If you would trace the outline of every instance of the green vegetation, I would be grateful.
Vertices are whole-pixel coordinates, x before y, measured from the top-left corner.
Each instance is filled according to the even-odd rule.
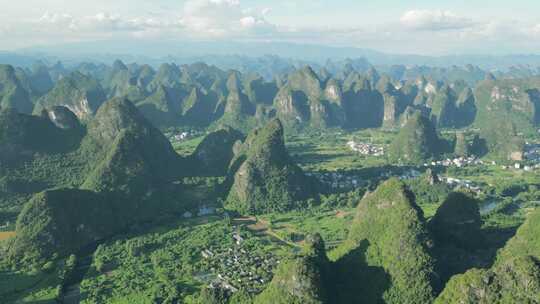
[[[464,193],[454,192],[449,195],[438,209],[436,214],[429,223],[430,229],[435,241],[442,244],[449,243],[458,247],[470,248],[481,247],[482,243],[482,238],[480,234],[480,229],[482,225],[479,209],[479,202]]]
[[[32,112],[33,105],[30,99],[29,93],[23,86],[17,77],[15,69],[13,67],[6,65],[0,65],[0,109],[13,109],[21,113],[25,113],[27,114]]]
[[[283,128],[279,120],[274,120],[263,128],[253,131],[247,138],[235,157],[231,166],[232,170],[231,175],[234,179],[227,201],[226,207],[244,214],[258,214],[279,211],[285,211],[295,208],[297,203],[314,197],[315,191],[314,187],[315,182],[309,179],[296,164],[292,162],[285,147],[283,135]]]
[[[540,266],[538,259],[540,253],[538,245],[538,222],[540,213],[537,209],[518,230],[516,234],[499,253],[496,264],[491,269],[471,269],[464,274],[453,277],[435,303],[534,303],[540,298]]]
[[[342,272],[342,278],[339,279],[340,289],[344,290],[342,303],[359,302],[365,302],[374,303],[382,300],[386,303],[428,303],[434,299],[434,288],[438,283],[436,278],[433,274],[434,261],[429,254],[429,246],[430,242],[422,212],[414,201],[414,196],[398,181],[393,179],[384,183],[374,192],[369,194],[359,203],[356,216],[352,224],[348,239],[332,253],[332,259],[336,260]]]
[[[115,214],[118,207],[109,202],[103,197],[91,192],[76,190],[58,190],[45,192],[35,195],[25,206],[17,219],[17,235],[10,249],[10,258],[13,263],[38,263],[42,257],[48,258],[55,254],[64,255],[74,252],[91,243],[102,239],[120,230],[123,224],[122,215]]]
[[[243,139],[243,135],[239,132],[231,128],[223,128],[207,135],[198,145],[195,151],[193,152],[191,162],[198,164],[197,170],[199,175],[222,176],[227,175],[228,170],[235,153],[234,148],[235,146],[240,144]]]
[[[62,79],[56,83],[54,88],[44,96],[38,100],[34,108],[34,113],[39,114],[43,109],[47,109],[54,106],[66,106],[81,119],[87,119],[96,112],[99,106],[107,99],[99,83],[95,79],[76,72]]]
[[[305,253],[300,257],[282,263],[276,272],[275,277],[267,288],[255,299],[254,303],[260,304],[271,303],[290,303],[299,304],[303,303],[316,304],[328,303],[329,299],[328,291],[325,290],[330,282],[326,282],[329,278],[329,271],[330,263],[326,255],[325,246],[320,235],[315,235],[309,237],[306,243]]]
[[[396,138],[392,143],[389,149],[389,158],[393,161],[407,163],[421,163],[438,156],[443,153],[445,144],[438,136],[434,126],[427,118],[420,113],[416,113],[411,117],[400,131]]]
[[[164,64],[156,71],[148,65],[115,63],[111,66],[90,63],[68,68],[39,64],[31,69],[0,67],[0,303],[185,303],[189,304],[318,303],[536,303],[540,295],[540,246],[538,240],[540,185],[537,164],[539,83],[536,78],[500,80],[491,77],[478,83],[485,73],[475,67],[440,69],[394,66],[377,70],[365,62],[350,60],[329,64],[317,72],[312,67],[273,66],[274,75],[227,71],[202,63],[182,65]]]
[[[475,90],[475,95],[477,103],[478,111],[474,124],[485,131],[489,131],[493,124],[497,122],[503,123],[514,127],[518,132],[527,133],[535,132],[535,126],[538,126],[538,111],[539,107],[538,98],[538,78],[530,78],[526,79],[515,79],[487,80],[480,82]]]

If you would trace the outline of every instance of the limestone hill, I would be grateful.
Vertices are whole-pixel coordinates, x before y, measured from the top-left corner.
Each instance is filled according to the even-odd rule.
[[[434,288],[438,283],[433,273],[434,261],[429,254],[429,247],[430,241],[421,209],[416,205],[413,194],[407,190],[401,182],[395,179],[391,179],[378,187],[374,192],[366,195],[358,205],[355,218],[351,226],[348,238],[333,254],[339,273],[336,290],[344,290],[341,294],[340,303],[429,303],[433,300]]]
[[[33,105],[30,99],[29,92],[24,87],[20,80],[17,77],[15,69],[13,67],[6,65],[0,65],[0,109],[10,108],[15,109],[19,112],[28,114],[32,112]]]
[[[315,192],[311,179],[305,176],[301,169],[291,160],[285,147],[283,135],[283,126],[279,120],[273,120],[265,126],[250,133],[237,154],[231,168],[232,187],[229,194],[227,206],[242,213],[251,214],[256,214],[275,211],[283,211],[293,209],[298,202],[313,197]]]
[[[39,114],[43,110],[55,106],[64,106],[71,110],[80,120],[86,120],[93,116],[97,110],[106,99],[105,93],[99,83],[91,77],[82,74],[77,71],[67,77],[63,78],[57,82],[52,90],[38,100],[34,108],[34,113]]]
[[[42,257],[48,257],[55,253],[63,255],[75,252],[85,246],[102,239],[116,232],[123,225],[121,211],[114,201],[110,201],[104,196],[89,191],[73,190],[66,189],[43,192],[36,195],[26,204],[17,221],[17,236],[10,250],[11,259],[38,260]]]
[[[439,138],[435,128],[430,120],[420,113],[418,112],[413,114],[406,123],[392,143],[389,149],[389,156],[391,160],[407,163],[420,163],[437,156],[441,154],[444,150],[445,143]]]

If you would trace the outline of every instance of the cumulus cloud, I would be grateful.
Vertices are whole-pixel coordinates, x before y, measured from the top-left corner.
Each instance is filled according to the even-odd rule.
[[[472,27],[475,24],[472,19],[456,15],[450,11],[434,10],[411,10],[406,12],[401,16],[400,21],[402,25],[410,29],[417,30],[437,31],[450,30],[458,30]]]
[[[41,16],[41,17],[34,21],[37,25],[47,26],[51,26],[66,29],[75,29],[75,21],[74,17],[68,14],[53,13],[47,12]]]
[[[261,33],[263,31],[270,31],[275,27],[267,21],[265,17],[271,10],[265,9],[260,12],[257,12],[250,8],[243,8],[239,0],[189,0],[185,3],[183,14],[180,23],[191,35],[208,36],[224,36],[244,34],[254,31]]]
[[[134,18],[125,18],[118,15],[114,15],[102,12],[93,15],[76,18],[69,14],[51,13],[48,12],[36,20],[31,21],[31,25],[41,30],[73,31],[82,32],[114,32],[118,31],[133,32],[144,31],[148,29],[159,28],[164,28],[173,25],[169,22],[152,18],[144,18],[140,17]]]
[[[507,20],[506,17],[483,19],[479,15],[473,19],[443,10],[410,10],[392,17],[392,21],[388,20],[373,24],[350,22],[353,26],[348,27],[330,18],[325,22],[307,23],[302,20],[293,20],[289,22],[280,15],[285,6],[276,4],[272,9],[263,6],[251,7],[248,0],[186,0],[179,3],[177,8],[147,13],[140,11],[141,15],[121,15],[117,9],[114,13],[101,12],[85,13],[89,10],[79,11],[70,11],[70,15],[62,11],[42,14],[38,12],[29,19],[13,19],[0,23],[0,48],[10,48],[61,43],[68,42],[141,38],[179,40],[213,40],[224,39],[234,41],[267,41],[322,44],[332,46],[353,46],[363,48],[372,48],[390,52],[441,54],[468,51],[473,52],[519,50],[536,51],[540,45],[540,24],[523,21]],[[283,24],[275,24],[271,22],[274,13]],[[286,5],[294,5],[295,1],[289,1]]]

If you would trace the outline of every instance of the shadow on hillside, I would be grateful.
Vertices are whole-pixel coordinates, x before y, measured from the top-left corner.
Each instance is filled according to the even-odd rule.
[[[505,246],[508,240],[514,236],[518,226],[506,228],[488,228],[482,230],[482,236],[483,242],[474,250],[460,248],[454,244],[449,243],[436,246],[433,253],[436,258],[436,272],[440,276],[442,284],[441,289],[453,275],[464,273],[470,269],[475,268],[488,268],[492,266],[496,258],[498,250]]]
[[[390,276],[382,267],[368,266],[366,260],[366,252],[369,246],[369,241],[363,240],[357,247],[349,252],[334,263],[335,275],[333,282],[335,282],[334,290],[333,294],[337,300],[336,303],[383,303],[383,293],[390,288],[391,282]]]
[[[0,303],[19,303],[21,298],[23,298],[28,295],[30,291],[35,291],[38,289],[55,288],[51,280],[51,274],[45,275],[22,273],[14,273],[0,272]],[[36,300],[24,303],[34,303],[38,304],[47,303],[56,303],[52,300]]]

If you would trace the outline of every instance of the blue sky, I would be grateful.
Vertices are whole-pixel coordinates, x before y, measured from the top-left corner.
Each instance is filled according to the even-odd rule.
[[[515,0],[511,1],[493,0],[418,0],[414,1],[394,0],[365,1],[359,0],[230,0],[59,0],[1,0],[0,49],[10,50],[39,45],[50,45],[81,41],[131,39],[152,40],[255,41],[276,41],[370,48],[395,53],[410,53],[434,55],[473,53],[499,54],[512,53],[540,53],[540,0]]]

